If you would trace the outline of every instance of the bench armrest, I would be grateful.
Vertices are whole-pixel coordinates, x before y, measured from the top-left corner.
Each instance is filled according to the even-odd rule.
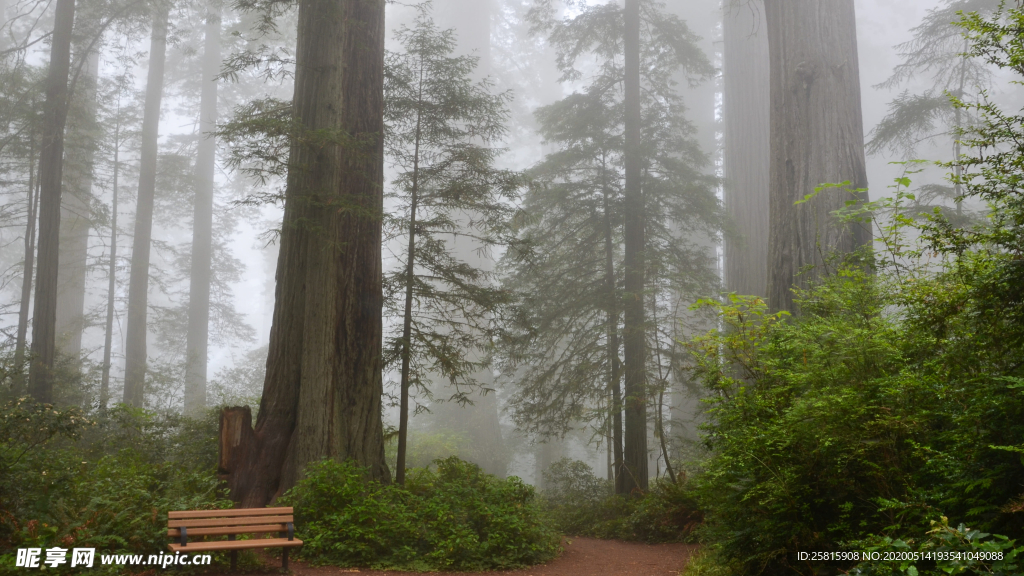
[[[289,541],[293,541],[294,539],[294,526],[292,522],[288,522],[287,525],[287,537]]]
[[[182,527],[178,530],[180,530],[180,545],[183,547],[187,546],[187,527]]]

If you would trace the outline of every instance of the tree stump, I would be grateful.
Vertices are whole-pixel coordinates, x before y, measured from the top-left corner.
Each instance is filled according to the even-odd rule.
[[[218,478],[228,482],[232,497],[236,496],[240,475],[234,473],[242,470],[249,459],[249,453],[255,444],[255,437],[252,425],[252,415],[251,410],[248,406],[240,407],[224,407],[220,413],[219,440]]]

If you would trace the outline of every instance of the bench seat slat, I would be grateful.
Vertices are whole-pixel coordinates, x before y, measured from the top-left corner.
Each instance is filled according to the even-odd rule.
[[[194,528],[188,528],[187,535],[189,538],[201,536],[238,534],[272,532],[283,532],[287,530],[286,524],[273,524],[246,526],[228,527]],[[168,536],[174,538],[180,538],[180,528],[173,528],[168,530]]]
[[[206,542],[190,542],[187,546],[183,547],[178,543],[173,543],[169,544],[169,548],[173,552],[189,553],[218,550],[233,550],[278,547],[299,547],[303,545],[302,540],[296,539],[290,541],[286,538],[276,538],[274,539],[262,539]]]
[[[210,510],[174,511],[168,512],[168,519],[184,519],[246,517],[253,516],[262,516],[293,515],[293,507],[274,507],[272,508],[254,508]]]
[[[255,525],[274,523],[284,523],[293,522],[293,516],[288,515],[286,516],[265,516],[230,518],[204,519],[172,520],[168,520],[168,528],[177,528],[184,527],[189,528],[212,527],[221,527]]]

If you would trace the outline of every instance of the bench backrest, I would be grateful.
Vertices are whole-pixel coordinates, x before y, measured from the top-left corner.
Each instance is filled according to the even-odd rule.
[[[188,539],[197,536],[247,534],[252,533],[289,531],[289,524],[293,523],[293,507],[278,507],[273,508],[179,511],[168,511],[168,536],[174,538],[181,537],[181,529],[185,528]]]

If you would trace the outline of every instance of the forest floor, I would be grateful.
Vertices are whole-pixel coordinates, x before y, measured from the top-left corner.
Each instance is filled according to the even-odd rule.
[[[649,544],[581,538],[565,538],[563,542],[563,551],[560,556],[546,564],[515,570],[483,572],[466,572],[450,573],[454,576],[676,576],[682,572],[698,546],[687,544]],[[350,569],[328,566],[310,566],[306,563],[292,560],[290,564],[291,573],[297,576],[345,576],[356,573],[366,576],[399,576],[413,573],[389,570],[385,571]],[[269,566],[279,565],[279,556],[264,558]]]

